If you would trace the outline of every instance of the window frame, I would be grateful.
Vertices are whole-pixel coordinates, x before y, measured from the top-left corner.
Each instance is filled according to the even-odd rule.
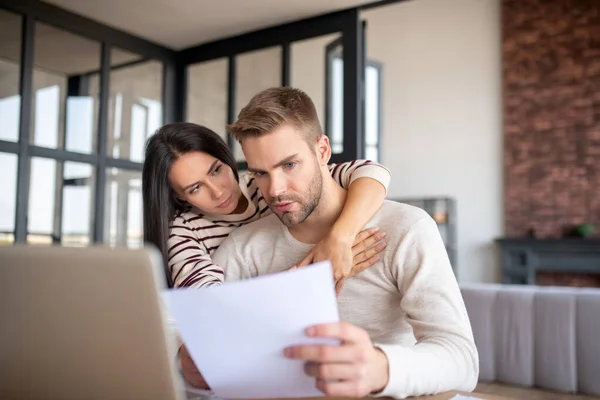
[[[383,65],[380,61],[373,59],[365,59],[365,68],[362,77],[362,97],[361,99],[363,122],[362,154],[366,156],[366,150],[370,147],[376,147],[378,156],[376,162],[381,162],[382,120],[382,83]],[[325,104],[324,133],[329,136],[332,149],[336,145],[341,144],[343,147],[343,127],[342,130],[342,142],[334,142],[331,135],[334,129],[333,104],[334,99],[333,97],[334,69],[333,64],[335,60],[339,60],[344,61],[343,56],[343,45],[342,37],[338,37],[325,46]],[[366,84],[366,70],[370,67],[377,70],[377,130],[376,135],[378,143],[374,146],[367,143],[366,122]]]

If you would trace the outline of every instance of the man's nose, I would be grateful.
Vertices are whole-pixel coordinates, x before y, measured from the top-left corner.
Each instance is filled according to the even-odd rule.
[[[272,174],[270,181],[269,192],[270,197],[275,198],[280,195],[286,192],[287,186],[284,179],[276,174]]]

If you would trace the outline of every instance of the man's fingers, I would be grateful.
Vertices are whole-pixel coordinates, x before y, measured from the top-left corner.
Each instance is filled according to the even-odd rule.
[[[314,337],[329,338],[338,339],[345,343],[358,343],[365,340],[370,341],[370,339],[367,334],[363,329],[344,321],[334,323],[314,325],[306,329],[307,336]]]
[[[370,262],[369,266],[373,264],[379,260],[378,254],[386,248],[387,244],[384,242],[380,242],[375,246],[368,249],[355,255],[353,259],[353,265],[356,266],[359,264],[366,262]],[[352,273],[351,271],[351,276],[357,273],[353,267]]]
[[[316,387],[328,397],[350,397],[354,398],[359,397],[365,397],[370,393],[365,380],[356,380],[336,381],[317,379],[316,383]]]
[[[338,380],[359,379],[363,378],[363,375],[366,375],[366,371],[348,363],[327,363],[307,362],[304,367],[305,373],[309,376],[319,379],[332,380]]]
[[[352,251],[354,256],[368,249],[384,238],[385,238],[386,234],[385,232],[377,232],[369,236],[368,236],[359,242],[355,242],[354,246],[352,247]]]
[[[287,358],[319,363],[350,363],[357,359],[355,346],[333,345],[299,345],[286,348],[284,354]]]
[[[363,230],[356,236],[352,246],[354,246],[358,244],[366,239],[380,231],[378,227],[372,227]]]

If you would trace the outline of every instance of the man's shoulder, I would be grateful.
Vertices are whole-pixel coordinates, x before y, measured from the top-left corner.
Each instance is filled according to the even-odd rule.
[[[412,205],[391,200],[385,200],[379,210],[371,220],[368,226],[376,226],[387,233],[389,238],[393,237],[400,239],[417,224],[425,220],[430,220],[431,216],[427,212],[420,208]]]
[[[398,220],[403,223],[412,225],[426,218],[430,217],[428,213],[421,208],[408,204],[391,200],[385,200],[376,216],[380,219],[385,219],[390,218]]]

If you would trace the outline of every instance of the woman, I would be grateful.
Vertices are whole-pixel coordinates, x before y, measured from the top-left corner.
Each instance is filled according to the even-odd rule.
[[[211,255],[230,232],[236,228],[270,214],[270,210],[250,174],[238,174],[234,156],[222,138],[206,127],[190,123],[174,123],[163,126],[147,142],[142,178],[143,188],[144,235],[146,241],[156,245],[164,258],[169,287],[201,287],[224,283],[224,273],[222,268],[211,263]],[[339,292],[343,279],[368,267],[377,261],[377,255],[385,246],[384,242],[365,250],[382,239],[385,234],[376,232],[376,228],[360,232],[383,203],[390,178],[389,171],[381,165],[365,161],[342,164],[329,168],[339,184],[348,190],[348,198],[342,214],[327,236],[315,247],[299,265],[304,265],[326,259],[331,259]]]

